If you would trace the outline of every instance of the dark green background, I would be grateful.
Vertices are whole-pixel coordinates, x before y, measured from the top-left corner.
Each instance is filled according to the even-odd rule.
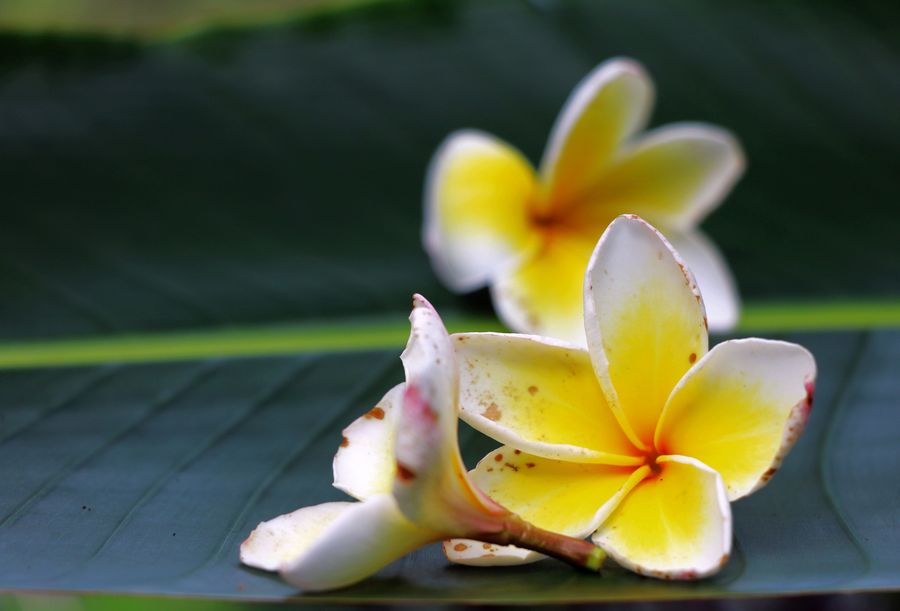
[[[731,264],[747,301],[900,298],[898,151],[900,147],[899,4],[884,2],[799,2],[604,0],[600,1],[395,2],[260,28],[195,35],[177,42],[142,43],[89,38],[6,35],[0,38],[0,207],[0,337],[21,339],[290,320],[319,320],[405,311],[408,294],[416,290],[430,296],[442,311],[489,311],[486,297],[461,301],[440,288],[419,245],[424,168],[437,144],[452,130],[474,126],[503,137],[537,160],[555,116],[569,92],[588,69],[612,55],[627,55],[643,61],[657,82],[658,104],[652,125],[698,119],[726,126],[737,134],[748,151],[749,170],[725,205],[704,224]]]
[[[900,302],[900,166],[900,5],[894,2],[653,0],[397,1],[161,40],[116,35],[108,29],[66,34],[24,34],[8,26],[0,39],[0,340],[23,342],[147,333],[91,352],[90,344],[41,344],[41,368],[0,370],[0,592],[70,592],[280,600],[295,593],[275,577],[238,566],[237,545],[258,521],[303,505],[340,497],[330,486],[330,462],[341,428],[401,378],[395,349],[364,350],[365,326],[402,321],[413,290],[427,294],[448,318],[486,320],[491,308],[484,292],[458,298],[440,287],[419,244],[422,180],[431,152],[451,130],[474,126],[507,139],[537,161],[556,113],[574,85],[594,64],[618,54],[644,62],[657,83],[658,105],[651,124],[700,119],[733,129],[746,147],[750,169],[728,200],[703,226],[729,259],[749,307],[794,303],[794,321],[838,303],[898,309]],[[663,584],[611,568],[599,579],[553,563],[485,571],[450,566],[430,547],[353,588],[312,598],[312,602],[431,601],[549,602],[743,596],[898,589],[900,582],[897,470],[899,332],[883,329],[785,335],[810,347],[819,361],[819,389],[810,428],[769,488],[735,505],[736,555],[721,576],[694,584]],[[294,337],[324,330],[294,355],[239,359],[212,353],[223,336],[232,355],[251,345],[254,328],[272,338],[288,322]],[[146,358],[160,331],[206,329],[201,339],[169,335],[153,363],[124,364],[127,358]],[[461,439],[469,464],[492,445],[466,428]],[[182,361],[194,341],[212,358]],[[9,364],[24,344],[0,344]],[[93,599],[91,608],[116,608],[121,599]],[[94,366],[68,369],[80,350]],[[160,604],[152,599],[132,599],[131,606]]]

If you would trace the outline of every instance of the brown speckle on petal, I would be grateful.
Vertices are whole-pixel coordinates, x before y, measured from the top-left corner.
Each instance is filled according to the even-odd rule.
[[[692,352],[689,356],[688,359],[691,364],[693,364],[697,359],[697,354]]]
[[[364,417],[367,419],[371,419],[373,418],[379,420],[383,420],[385,414],[383,409],[377,406],[366,413]]]
[[[503,460],[503,456],[502,454],[498,454],[494,456],[495,461],[500,462]]]
[[[453,549],[458,552],[462,552],[466,550],[469,546],[465,544],[461,543],[457,543],[454,547]]]
[[[536,466],[535,463],[529,462],[524,465],[528,468],[533,468]]]
[[[491,402],[488,406],[482,413],[483,416],[488,419],[493,421],[497,421],[501,419],[502,414],[501,410],[495,402]]]
[[[348,447],[350,443],[349,439],[345,436],[342,437],[342,443],[341,441],[340,447],[344,448]]]
[[[416,475],[413,471],[404,465],[398,462],[397,465],[397,474],[398,478],[402,481],[410,481],[415,479]]]
[[[528,392],[533,396],[539,391],[538,387],[534,385],[532,385],[528,387]]]

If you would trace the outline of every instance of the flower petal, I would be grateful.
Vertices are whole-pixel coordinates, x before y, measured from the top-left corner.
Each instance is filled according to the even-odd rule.
[[[477,490],[468,479],[459,453],[457,437],[458,373],[454,351],[448,334],[437,312],[423,297],[415,295],[410,317],[412,328],[409,342],[401,357],[406,373],[406,386],[397,427],[396,442],[397,471],[393,488],[394,495],[403,514],[412,521],[450,536],[464,536],[476,532],[490,531],[503,526],[493,518],[508,513]]]
[[[493,301],[499,317],[507,326],[516,331],[557,338],[581,346],[586,346],[584,331],[583,303],[584,271],[595,243],[596,235],[589,239],[578,232],[558,231],[548,235],[540,248],[526,261],[517,268],[497,278],[491,288]]]
[[[313,506],[305,507],[261,523],[255,528],[240,547],[240,560],[246,565],[275,572],[284,564],[298,557],[313,544],[327,527],[356,504],[349,502],[330,502]]]
[[[726,332],[732,330],[738,324],[740,309],[740,300],[734,279],[722,255],[713,243],[699,230],[680,231],[672,230],[667,233],[667,238],[694,275],[703,299],[706,311],[709,329],[716,332]]]
[[[541,163],[541,175],[548,192],[546,203],[548,213],[567,207],[594,184],[622,142],[644,126],[651,110],[653,98],[652,83],[640,64],[631,60],[613,59],[599,65],[579,83],[568,99],[554,126]]]
[[[501,442],[543,457],[574,461],[637,466],[644,460],[622,432],[608,406],[593,371],[589,355],[585,350],[547,338],[511,334],[469,333],[452,336],[460,373],[460,417],[477,430]]]
[[[525,158],[510,146],[488,135],[474,131],[463,131],[452,135],[442,144],[432,161],[428,174],[425,197],[424,243],[437,273],[446,284],[457,291],[468,291],[484,285],[497,270],[525,255],[535,243],[537,236],[531,223],[529,207],[535,199],[538,188],[534,172]]]
[[[649,467],[629,467],[561,461],[543,458],[520,451],[510,446],[504,446],[486,455],[471,473],[471,477],[478,487],[494,500],[532,524],[543,529],[582,538],[593,532],[614,509],[623,496],[649,473]]]
[[[690,371],[674,390],[663,412],[656,434],[656,446],[661,453],[687,454],[701,461],[721,474],[731,500],[744,496],[763,486],[774,473],[804,427],[810,411],[816,372],[815,360],[807,350],[795,344],[753,338],[728,341],[716,346]]]
[[[443,550],[447,558],[453,563],[471,566],[510,566],[531,563],[545,558],[544,554],[510,545],[499,545],[468,539],[455,538],[443,542]]]
[[[395,441],[396,427],[405,385],[399,384],[390,390],[374,407],[343,430],[343,440],[333,460],[334,486],[359,500],[363,500],[374,494],[387,493],[391,491],[396,473]]]
[[[338,588],[353,584],[373,574],[381,568],[415,549],[440,538],[439,534],[412,524],[400,513],[391,495],[375,495],[363,502],[351,503],[327,526],[312,536],[307,536],[298,555],[280,567],[281,575],[288,583],[305,591],[320,591]],[[301,534],[305,525],[299,520],[291,528]]]
[[[693,363],[707,352],[707,335],[702,300],[691,275],[667,242],[655,229],[638,217],[627,215],[618,218],[610,225],[598,243],[588,267],[584,298],[587,338],[594,368],[611,408],[631,441],[647,449],[651,446],[658,417],[672,389]]]
[[[627,495],[594,535],[593,540],[621,565],[640,574],[669,579],[695,579],[715,573],[725,564],[730,553],[732,536],[730,508],[721,478],[716,472],[694,459],[680,456],[663,456],[658,459],[659,473],[646,479]]]
[[[626,148],[580,200],[579,207],[584,209],[584,213],[594,210],[606,220],[610,214],[636,213],[663,229],[685,230],[695,227],[725,196],[742,173],[745,165],[744,156],[739,143],[728,131],[712,126],[700,124],[677,124],[663,127],[645,134]]]
[[[615,508],[625,495],[651,472],[648,467],[625,467],[551,460],[525,453],[511,446],[504,446],[486,456],[470,474],[476,485],[493,499],[528,522],[540,528],[580,538],[592,533]],[[461,564],[478,566],[523,564],[542,559],[542,554],[512,546],[502,546],[468,540],[455,539],[444,543],[444,552],[451,561]]]

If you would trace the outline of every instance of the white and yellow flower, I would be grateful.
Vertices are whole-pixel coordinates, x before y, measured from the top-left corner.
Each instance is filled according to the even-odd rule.
[[[328,590],[349,585],[367,577],[394,560],[426,544],[455,536],[475,537],[500,543],[515,543],[536,548],[578,566],[598,569],[604,553],[591,544],[535,529],[488,498],[473,485],[466,472],[457,445],[458,368],[450,339],[435,309],[423,298],[414,296],[410,338],[402,357],[407,381],[391,389],[377,405],[345,429],[343,440],[333,462],[334,485],[360,502],[332,502],[303,508],[261,523],[241,546],[241,562],[253,567],[279,572],[287,582],[306,591]]]
[[[515,148],[487,134],[469,130],[452,134],[436,152],[427,176],[423,240],[438,275],[453,290],[469,291],[489,284],[498,315],[512,330],[554,337],[584,345],[581,292],[584,269],[601,232],[618,214],[637,213],[660,228],[691,266],[704,293],[712,329],[725,330],[737,324],[739,302],[731,275],[719,252],[696,227],[725,196],[744,169],[743,153],[734,137],[720,128],[697,123],[674,124],[643,133],[653,102],[653,85],[641,66],[632,60],[614,59],[600,65],[577,86],[556,121],[537,173]]]
[[[452,335],[460,368],[460,416],[473,427],[506,445],[487,455],[469,475],[493,499],[538,526],[577,537],[593,534],[593,540],[622,565],[642,574],[675,579],[699,578],[716,572],[729,557],[732,536],[730,502],[752,493],[768,482],[804,426],[810,411],[816,370],[812,354],[794,343],[753,339],[726,341],[709,350],[704,305],[692,276],[674,250],[657,231],[636,216],[622,216],[610,225],[595,249],[584,278],[584,323],[589,349],[535,336],[483,333]],[[454,540],[444,545],[450,559],[467,564],[512,564],[535,560],[541,556],[515,547],[496,548],[489,559],[475,553],[473,542]]]

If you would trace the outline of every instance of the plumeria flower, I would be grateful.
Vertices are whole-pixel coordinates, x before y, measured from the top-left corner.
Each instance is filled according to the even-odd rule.
[[[654,228],[635,216],[618,217],[602,236],[590,260],[584,283],[584,321],[589,349],[537,336],[485,333],[453,335],[461,375],[460,417],[477,429],[506,445],[487,455],[470,474],[476,485],[498,502],[538,526],[577,537],[589,536],[621,565],[642,574],[671,579],[694,579],[715,573],[729,557],[732,539],[730,502],[756,491],[771,478],[805,425],[810,412],[816,371],[813,355],[797,344],[752,338],[722,342],[709,351],[704,306],[693,277],[674,250]],[[515,547],[499,548],[489,560],[472,555],[472,541],[450,541],[444,548],[450,559],[467,564],[513,564],[535,560],[541,556]]]
[[[343,440],[333,462],[334,485],[360,502],[332,502],[299,509],[260,524],[241,546],[241,562],[253,567],[279,572],[288,583],[307,591],[332,589],[355,583],[416,548],[449,537],[473,537],[500,545],[512,543],[539,550],[581,567],[597,570],[605,554],[591,543],[544,531],[528,524],[484,495],[468,478],[457,445],[458,370],[451,341],[435,309],[423,298],[415,295],[410,338],[402,357],[407,381],[391,389],[376,406],[345,429]]]
[[[710,325],[714,330],[727,330],[737,323],[739,304],[732,277],[719,252],[696,227],[725,196],[743,171],[745,158],[734,136],[717,127],[696,123],[672,124],[642,134],[653,104],[653,85],[642,67],[632,60],[615,59],[601,64],[576,87],[555,123],[537,173],[515,148],[485,133],[469,130],[451,134],[434,156],[427,177],[423,240],[439,278],[453,290],[467,292],[489,284],[498,316],[514,331],[551,336],[585,346],[582,318],[582,282],[585,266],[601,233],[615,217],[624,213],[637,213],[661,229],[691,266],[705,295]]]

